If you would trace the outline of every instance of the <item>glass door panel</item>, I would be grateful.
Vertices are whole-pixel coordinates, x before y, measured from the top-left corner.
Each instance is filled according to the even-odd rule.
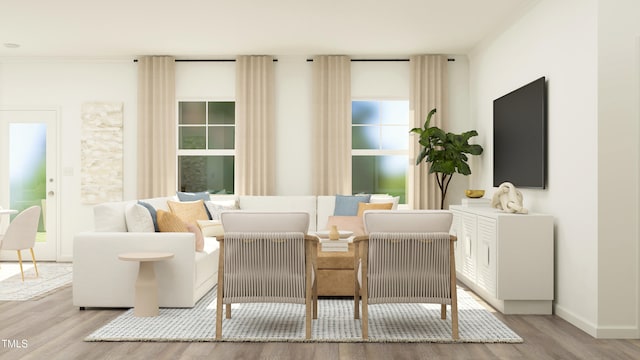
[[[25,110],[0,110],[0,206],[20,212],[31,206],[37,206],[41,208],[41,214],[34,249],[37,260],[57,260],[57,235],[56,168],[57,149],[56,144],[56,123],[57,115],[56,111]],[[17,260],[15,251],[1,251],[0,260]],[[0,232],[4,232],[9,222],[7,216],[0,225]],[[23,257],[30,258],[27,252]],[[17,215],[11,215],[11,220]]]

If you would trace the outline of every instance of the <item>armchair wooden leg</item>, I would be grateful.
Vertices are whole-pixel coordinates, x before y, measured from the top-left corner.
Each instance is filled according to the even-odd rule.
[[[224,276],[224,242],[220,242],[220,245],[219,252],[220,250],[218,269],[217,297],[216,302],[216,339],[222,339],[222,316],[223,298]]]
[[[22,264],[22,260],[21,251],[19,250],[17,250],[18,260],[19,258],[19,264],[21,272],[22,280],[24,283],[24,273]]]
[[[368,340],[368,300],[366,296],[363,296],[362,303],[362,321],[361,319],[362,327],[362,338],[366,340],[367,338]]]
[[[313,311],[313,319],[317,319],[318,317],[318,304],[317,285],[317,277],[315,284],[314,282],[312,299]]]
[[[359,289],[356,288],[356,289],[354,293],[354,319],[358,319],[360,318],[359,309],[360,306],[359,301]]]
[[[446,304],[441,304],[441,319],[445,320],[446,318]]]
[[[36,277],[39,277],[39,274],[38,269],[36,263],[34,252],[33,248],[30,248],[30,252],[31,252],[32,259],[36,273]]]
[[[229,303],[230,304],[225,304],[225,315],[226,319],[231,319],[231,304]]]
[[[306,304],[305,325],[305,338],[310,340],[311,336],[311,328],[312,314],[313,312],[312,307],[313,307],[311,299],[307,298]]]

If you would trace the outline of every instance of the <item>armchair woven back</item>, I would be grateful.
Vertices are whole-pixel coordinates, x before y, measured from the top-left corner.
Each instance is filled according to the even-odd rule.
[[[360,261],[354,295],[354,318],[359,319],[359,298],[362,297],[362,339],[368,339],[368,305],[386,303],[434,303],[441,304],[441,318],[446,320],[446,306],[451,305],[452,331],[452,339],[458,339],[458,318],[454,253],[452,243],[456,238],[449,233],[454,215],[450,211],[434,210],[417,210],[413,211],[364,211],[365,228],[369,235],[355,240],[356,262]],[[359,247],[363,247],[362,254]]]
[[[305,235],[300,232],[254,232],[248,233],[232,232],[225,233],[224,288],[223,303],[268,302],[305,303]]]
[[[450,269],[449,255],[450,247],[450,237],[448,233],[371,233],[369,240],[368,267],[367,271],[369,304],[390,303],[428,303],[451,304]]]
[[[311,339],[311,318],[317,318],[317,287],[314,276],[316,265],[317,237],[306,235],[309,227],[309,213],[303,212],[222,212],[221,221],[225,232],[224,236],[217,238],[220,242],[216,318],[216,338],[222,338],[222,306],[226,304],[226,318],[231,319],[231,303],[261,303],[268,302],[305,304],[305,338]]]

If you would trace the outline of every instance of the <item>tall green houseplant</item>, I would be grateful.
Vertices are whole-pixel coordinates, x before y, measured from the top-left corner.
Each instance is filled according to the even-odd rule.
[[[423,160],[429,164],[429,173],[434,173],[441,192],[441,201],[440,208],[444,209],[444,203],[449,184],[454,173],[459,173],[465,175],[470,175],[471,171],[467,162],[468,158],[466,154],[475,155],[482,155],[483,149],[480,145],[474,144],[469,144],[467,140],[479,134],[474,130],[468,131],[461,134],[447,133],[435,126],[430,126],[431,119],[436,112],[435,107],[428,114],[425,122],[423,128],[414,128],[409,131],[419,135],[418,141],[422,148],[416,161],[416,166],[420,164]]]

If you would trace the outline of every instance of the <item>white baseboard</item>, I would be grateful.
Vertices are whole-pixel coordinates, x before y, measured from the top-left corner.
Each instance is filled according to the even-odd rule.
[[[597,326],[583,318],[567,310],[561,306],[554,303],[554,314],[567,321],[581,330],[585,332],[595,338],[597,334]]]
[[[567,310],[561,306],[554,304],[554,313],[558,316],[595,338],[602,339],[636,339],[640,338],[640,329],[636,326],[598,326],[577,315],[572,312]]]

